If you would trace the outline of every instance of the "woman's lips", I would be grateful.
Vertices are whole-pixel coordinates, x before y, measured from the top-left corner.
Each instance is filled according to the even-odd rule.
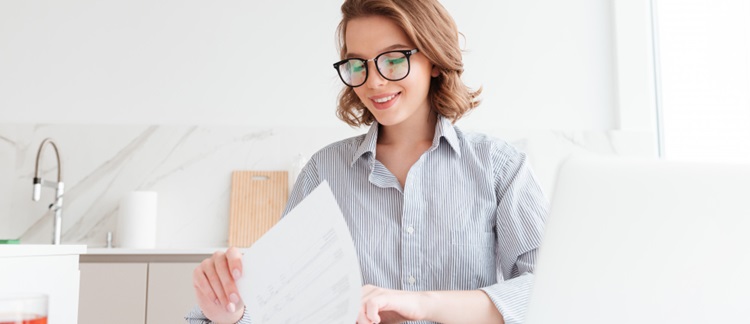
[[[369,98],[373,104],[376,109],[381,110],[387,109],[394,105],[400,96],[401,92],[396,93],[383,95],[373,96]]]

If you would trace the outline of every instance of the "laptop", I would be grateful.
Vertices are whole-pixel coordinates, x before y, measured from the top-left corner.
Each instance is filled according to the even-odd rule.
[[[648,323],[750,323],[750,164],[681,162],[590,157],[576,157],[563,163],[558,174],[555,191],[535,273],[535,282],[525,324]]]

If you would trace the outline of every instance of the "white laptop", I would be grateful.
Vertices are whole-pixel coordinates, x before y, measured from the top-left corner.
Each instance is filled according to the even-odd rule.
[[[561,166],[535,274],[535,284],[529,307],[526,324],[603,323],[750,323],[750,164],[675,162],[586,157],[568,160]]]

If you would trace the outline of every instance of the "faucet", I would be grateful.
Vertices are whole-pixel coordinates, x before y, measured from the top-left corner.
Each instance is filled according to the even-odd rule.
[[[59,245],[61,240],[62,216],[62,211],[64,187],[62,179],[60,156],[57,146],[50,138],[45,138],[40,145],[36,158],[35,171],[33,181],[33,190],[32,201],[39,201],[41,196],[41,187],[44,186],[56,189],[56,197],[54,202],[48,208],[54,211],[53,234],[52,244]],[[49,181],[40,178],[39,173],[39,165],[43,150],[46,144],[50,144],[54,149],[57,162],[57,182]]]

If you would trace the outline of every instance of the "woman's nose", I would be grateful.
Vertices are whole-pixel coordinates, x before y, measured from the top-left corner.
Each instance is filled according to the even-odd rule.
[[[382,86],[386,84],[387,80],[383,78],[379,71],[377,69],[376,65],[374,61],[367,61],[368,67],[368,76],[366,82],[366,86],[371,89],[377,88]]]

